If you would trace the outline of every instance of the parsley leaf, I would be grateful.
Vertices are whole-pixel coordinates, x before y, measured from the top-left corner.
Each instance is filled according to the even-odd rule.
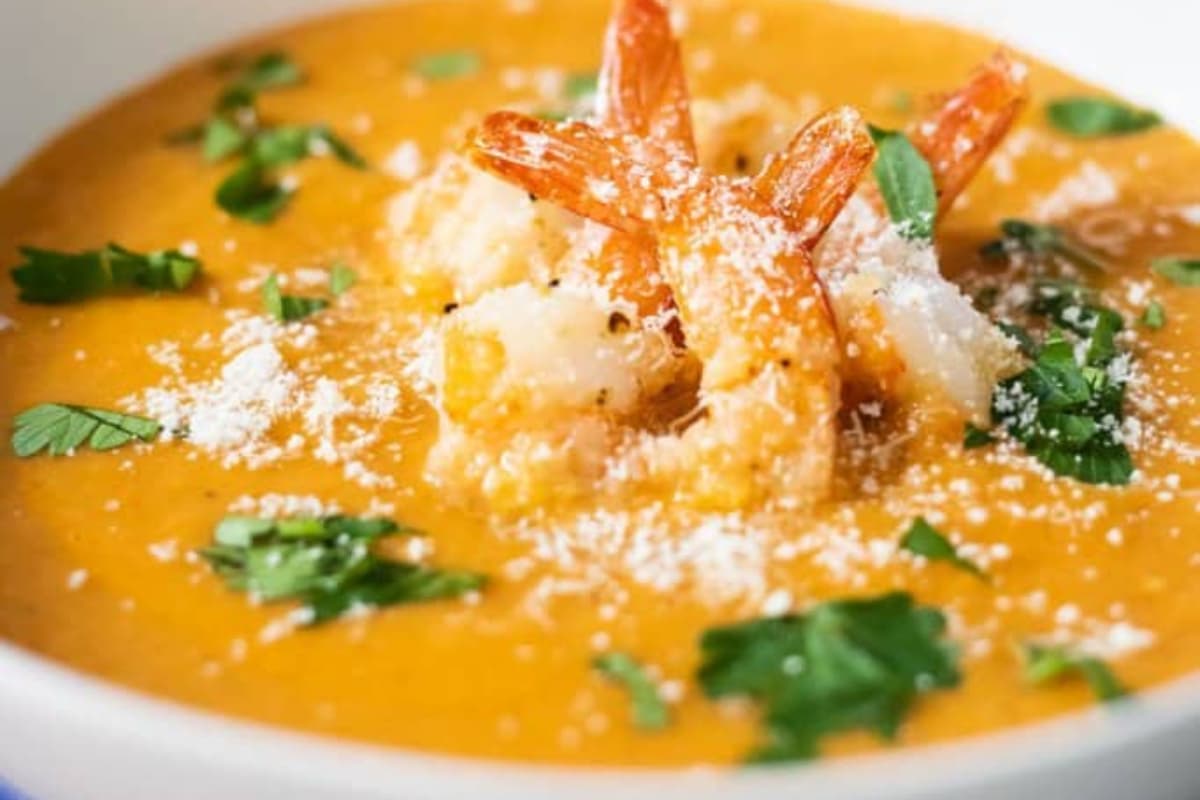
[[[319,155],[327,152],[349,166],[360,169],[367,167],[365,160],[344,141],[335,135],[326,125],[308,126],[283,126],[260,130],[249,141],[249,156],[264,167],[275,167],[288,165],[314,155]]]
[[[482,58],[477,52],[466,50],[454,50],[425,55],[415,60],[411,66],[412,71],[421,77],[430,80],[446,80],[471,76],[479,72],[483,64]]]
[[[1166,325],[1167,319],[1164,306],[1159,301],[1151,301],[1143,313],[1139,321],[1145,327],[1151,330],[1160,330]]]
[[[1126,384],[1121,372],[1109,368],[1116,355],[1113,337],[1116,331],[1112,315],[1100,316],[1082,362],[1077,359],[1075,346],[1056,329],[1037,350],[1033,364],[1022,372],[1001,382],[993,394],[992,415],[994,420],[1025,446],[1027,451],[1057,474],[1093,484],[1126,485],[1134,472],[1132,459],[1120,436]]]
[[[1101,257],[1077,242],[1063,229],[1057,226],[1032,223],[1017,219],[1006,219],[1001,224],[1002,238],[986,243],[979,252],[986,258],[1006,258],[1014,252],[1027,254],[1035,257],[1056,256],[1078,266],[1100,271],[1106,270],[1107,266]]]
[[[329,303],[326,299],[302,297],[283,294],[280,289],[277,275],[272,274],[263,284],[262,293],[264,306],[267,312],[278,321],[289,322],[301,320],[329,307]]]
[[[666,727],[669,722],[669,713],[666,705],[660,696],[657,686],[640,664],[627,654],[621,653],[608,653],[595,658],[592,663],[593,668],[608,678],[621,683],[629,691],[634,725],[642,730],[657,730]]]
[[[1154,112],[1135,108],[1115,100],[1096,97],[1077,96],[1058,99],[1048,104],[1046,110],[1048,120],[1058,130],[1080,138],[1094,138],[1135,133],[1159,126],[1162,122],[1161,116]]]
[[[1159,258],[1153,262],[1151,267],[1154,272],[1180,286],[1189,287],[1200,286],[1200,259],[1194,259],[1175,257]]]
[[[335,619],[358,607],[379,607],[456,597],[483,587],[486,578],[475,573],[437,569],[379,558],[370,549],[377,540],[390,535],[420,533],[410,528],[402,528],[391,520],[333,516],[329,517],[271,520],[243,517],[227,517],[217,526],[213,545],[198,552],[233,590],[249,592],[265,602],[300,600],[311,612],[306,624],[314,625]]]
[[[941,533],[923,518],[917,518],[900,540],[900,547],[912,554],[933,561],[945,561],[960,569],[986,580],[987,576],[975,563],[959,555],[954,545]]]
[[[985,447],[995,443],[995,439],[989,432],[978,427],[972,423],[967,423],[964,427],[963,447],[968,450],[977,449]]]
[[[303,83],[306,77],[302,69],[291,58],[286,52],[274,51],[262,55],[246,66],[234,84],[248,91],[257,93],[262,91],[293,86]]]
[[[272,221],[286,208],[294,192],[274,179],[262,164],[252,159],[248,159],[232,173],[217,188],[215,199],[220,208],[235,217],[257,224],[266,224]]]
[[[154,420],[107,410],[75,405],[53,403],[39,405],[20,413],[16,418],[11,442],[14,453],[20,457],[29,457],[43,451],[54,457],[70,453],[86,442],[91,449],[98,451],[112,450],[136,440],[147,442],[154,440],[161,430],[161,425]]]
[[[332,268],[330,274],[330,284],[329,289],[331,294],[336,297],[340,296],[351,289],[358,281],[357,275],[353,269],[342,263],[337,263]]]
[[[938,205],[938,198],[931,168],[925,159],[903,133],[884,130],[871,126],[870,132],[878,150],[874,173],[891,218],[906,238],[922,241],[932,241]]]
[[[1097,698],[1105,703],[1127,697],[1128,691],[1103,661],[1098,658],[1075,653],[1064,647],[1027,643],[1022,648],[1025,679],[1033,685],[1042,685],[1062,679],[1072,674],[1081,676],[1088,682]]]
[[[117,289],[141,289],[151,291],[181,291],[189,286],[201,268],[200,262],[175,250],[153,252],[140,254],[115,244],[110,244],[99,250],[71,253],[27,247],[19,248],[25,262],[11,270],[11,275],[20,290],[19,300],[30,303],[55,304],[81,300]]]
[[[758,620],[706,631],[701,640],[702,663],[697,677],[709,698],[740,696],[753,698],[764,706],[767,742],[752,758],[764,762],[815,758],[822,737],[853,729],[869,729],[888,739],[894,738],[903,719],[918,696],[933,689],[955,687],[960,679],[955,648],[943,639],[946,623],[943,614],[933,608],[915,606],[910,595],[894,593],[868,599],[835,601],[818,605],[803,615]]]
[[[599,74],[594,72],[575,73],[568,76],[564,84],[563,92],[567,99],[578,102],[589,101],[597,94],[599,87]]]

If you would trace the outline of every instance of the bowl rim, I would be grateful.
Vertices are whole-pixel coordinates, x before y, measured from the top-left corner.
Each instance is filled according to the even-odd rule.
[[[662,800],[664,793],[686,789],[690,800],[724,797],[733,789],[746,794],[784,791],[794,796],[867,797],[886,789],[889,798],[972,791],[1023,775],[1072,770],[1107,754],[1151,747],[1187,727],[1200,732],[1200,670],[1139,693],[1133,700],[1057,715],[1046,720],[952,740],[769,769],[738,770],[714,764],[694,767],[582,767],[441,754],[309,733],[221,714],[128,688],[0,639],[0,703],[19,720],[51,720],[83,735],[121,742],[146,752],[300,786],[322,786],[387,798],[401,786],[422,796],[473,799],[488,794],[539,800],[566,796],[610,800],[616,790],[627,800]],[[883,10],[913,19],[926,19],[978,33],[978,13],[951,14],[951,0],[934,0],[915,13],[907,0],[832,0],[839,4]],[[1114,85],[1081,60],[1063,60],[1008,30],[999,37],[1085,80]],[[1186,132],[1200,133],[1200,103],[1193,109],[1164,106]],[[288,18],[286,25],[363,5],[361,0],[352,0],[339,8]],[[1122,94],[1140,95],[1135,86],[1119,85]],[[45,143],[62,134],[65,128],[43,138]]]

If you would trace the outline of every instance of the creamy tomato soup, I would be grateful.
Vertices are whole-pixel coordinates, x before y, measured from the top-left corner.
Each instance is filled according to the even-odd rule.
[[[464,755],[571,764],[679,765],[798,759],[972,736],[1123,698],[1194,670],[1200,661],[1200,562],[1192,528],[1200,479],[1193,359],[1200,264],[1200,147],[1155,116],[978,36],[934,24],[811,1],[655,3],[552,0],[403,3],[350,11],[230,45],[114,102],[47,145],[0,188],[0,259],[15,271],[0,287],[0,417],[13,440],[0,456],[0,635],[10,642],[104,679],[210,711],[333,736]]]

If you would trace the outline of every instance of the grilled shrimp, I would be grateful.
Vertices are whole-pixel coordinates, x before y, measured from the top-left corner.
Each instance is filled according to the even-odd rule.
[[[614,136],[580,123],[552,125],[506,111],[488,116],[472,143],[472,157],[481,167],[573,212],[633,236],[652,238],[656,242],[659,268],[674,297],[689,348],[703,365],[699,412],[683,432],[635,436],[614,459],[623,473],[698,509],[731,510],[767,503],[784,507],[805,506],[828,495],[832,479],[839,398],[838,341],[835,323],[803,237],[754,187],[710,175],[647,139]],[[804,186],[806,171],[785,163],[775,167],[778,175],[796,176],[797,185]],[[860,176],[851,170],[842,174],[852,188]]]
[[[846,340],[847,356],[844,373],[848,402],[910,394],[937,395],[978,421],[986,417],[995,381],[1019,362],[1013,347],[952,283],[941,276],[935,250],[905,240],[890,226],[875,186],[869,186],[851,202],[817,252],[817,266],[828,285]],[[995,55],[963,87],[949,96],[935,112],[912,128],[910,138],[931,166],[942,212],[948,211],[1012,126],[1027,98],[1023,67],[1002,52]]]

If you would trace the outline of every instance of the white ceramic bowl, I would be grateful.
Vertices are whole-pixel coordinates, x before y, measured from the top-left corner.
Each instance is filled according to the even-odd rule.
[[[883,800],[1009,800],[1027,797],[1100,800],[1170,800],[1200,797],[1200,678],[1145,694],[1131,707],[1114,713],[1099,710],[1030,728],[962,743],[770,771],[588,771],[525,767],[445,758],[313,738],[201,713],[120,690],[0,643],[0,775],[38,800],[354,800],[394,798],[409,800],[547,800],[566,797],[602,800],[708,800],[714,798],[876,798]],[[0,128],[0,174],[8,174],[43,138],[116,91],[134,84],[187,54],[259,27],[346,3],[332,0],[0,0],[0,93],[6,118]],[[934,16],[981,29],[1161,110],[1193,131],[1200,131],[1200,101],[1194,97],[1194,32],[1200,19],[1200,4],[1170,0],[1142,0],[1136,4],[1101,0],[877,0],[904,12]]]

